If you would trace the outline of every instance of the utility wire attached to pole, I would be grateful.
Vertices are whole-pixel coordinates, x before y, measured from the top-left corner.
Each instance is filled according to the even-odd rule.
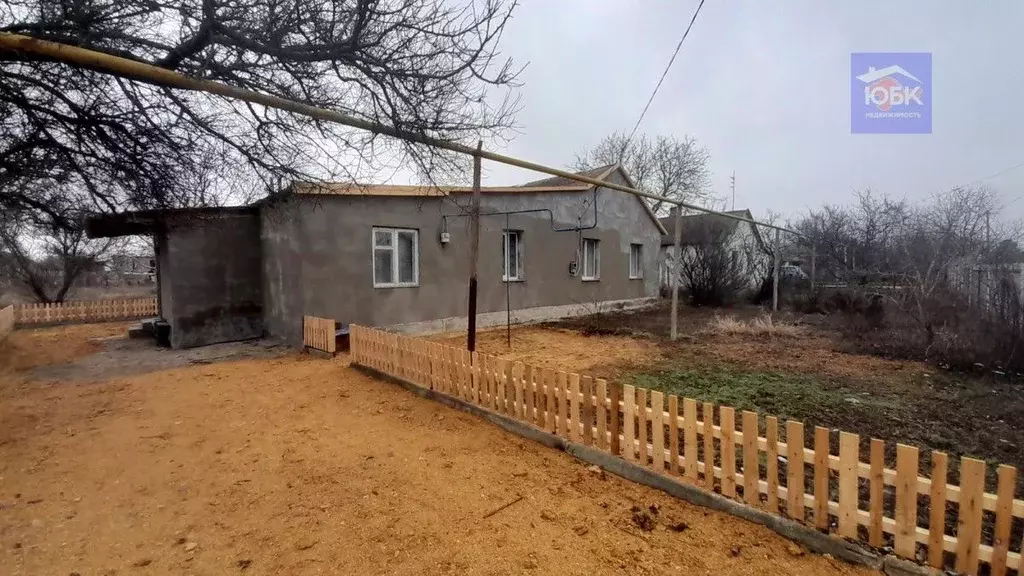
[[[696,19],[701,9],[704,4],[704,0],[700,1],[688,25],[678,43],[667,65],[641,113],[625,142],[620,156],[624,154],[647,112],[673,64]]]
[[[799,237],[805,236],[794,230],[728,213],[710,209],[612,182],[484,150],[480,151],[460,143],[436,138],[304,103],[214,81],[197,78],[149,64],[75,46],[14,34],[0,32],[0,48],[31,55],[153,85],[214,94],[376,133],[484,159],[512,166],[631,194],[635,196],[678,205],[684,208],[793,234]]]

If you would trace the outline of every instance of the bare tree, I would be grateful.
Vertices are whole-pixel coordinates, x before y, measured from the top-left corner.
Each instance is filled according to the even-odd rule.
[[[512,125],[518,102],[508,92],[520,70],[501,57],[496,47],[514,6],[499,0],[470,0],[460,5],[438,0],[7,0],[0,2],[0,31],[72,44],[169,69],[344,112],[434,138],[468,141],[503,136]],[[130,207],[145,208],[203,204],[210,196],[196,193],[193,176],[215,165],[220,186],[239,178],[257,189],[274,189],[282,179],[357,178],[357,171],[374,171],[384,158],[393,165],[410,161],[429,174],[462,168],[434,149],[406,142],[396,142],[335,125],[201,93],[182,92],[53,62],[27,53],[0,51],[0,208],[47,211],[46,187],[26,189],[4,185],[22,178],[45,179],[81,190],[91,209],[114,211]]]
[[[750,277],[746,258],[735,239],[735,227],[723,220],[707,218],[697,224],[697,230],[692,229],[687,232],[688,240],[681,250],[678,266],[681,290],[686,294],[690,304],[698,306],[719,306],[735,302],[750,285]]]
[[[73,209],[65,209],[60,212],[66,220],[80,222],[75,225],[49,218],[27,210],[3,213],[0,217],[0,254],[4,257],[3,272],[8,275],[13,285],[29,293],[35,301],[43,303],[63,302],[77,281],[86,273],[102,264],[102,258],[116,245],[114,240],[87,240],[80,218],[72,215]]]
[[[710,171],[708,167],[710,152],[691,136],[685,136],[682,140],[669,136],[648,137],[642,133],[630,141],[625,133],[614,133],[605,138],[593,148],[577,155],[572,167],[579,171],[619,162],[638,188],[650,193],[692,203],[708,202],[713,196],[710,185]],[[649,201],[653,211],[658,214],[667,214],[669,207],[661,201]]]

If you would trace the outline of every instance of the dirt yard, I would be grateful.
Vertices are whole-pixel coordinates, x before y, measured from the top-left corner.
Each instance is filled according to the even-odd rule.
[[[602,574],[851,574],[868,572],[808,553],[764,528],[677,501],[661,493],[611,477],[602,478],[568,456],[522,440],[476,419],[350,370],[344,356],[331,361],[269,349],[241,348],[204,358],[174,358],[172,351],[134,350],[116,338],[124,326],[106,325],[15,332],[0,348],[0,574]],[[576,342],[579,366],[635,356],[639,352],[618,340],[562,335]],[[169,355],[172,367],[138,363],[131,374],[102,358],[113,353],[123,365],[157,352]],[[78,379],[68,365],[91,367]],[[646,516],[654,520],[646,531],[634,519]],[[101,378],[104,364],[114,377]]]

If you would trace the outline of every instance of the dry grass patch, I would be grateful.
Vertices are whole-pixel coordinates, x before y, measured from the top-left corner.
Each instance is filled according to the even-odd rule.
[[[731,316],[722,316],[716,315],[704,329],[703,333],[723,335],[743,335],[741,336],[795,338],[805,336],[808,332],[805,326],[775,320],[769,315],[765,315],[745,321]]]

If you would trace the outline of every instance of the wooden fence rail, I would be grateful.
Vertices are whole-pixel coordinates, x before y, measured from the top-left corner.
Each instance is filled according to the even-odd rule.
[[[6,307],[7,308],[0,309],[0,342],[13,331],[15,323],[15,313],[13,304]]]
[[[333,354],[336,350],[336,324],[335,320],[309,316],[303,316],[303,346]]]
[[[22,325],[74,322],[87,322],[139,318],[157,315],[157,301],[155,297],[148,298],[118,299],[91,301],[72,301],[50,304],[26,304],[14,306],[15,324]]]
[[[838,455],[829,451],[834,431],[817,426],[806,436],[803,423],[742,411],[737,429],[735,410],[631,386],[618,386],[602,379],[538,367],[428,341],[358,326],[350,327],[353,362],[524,421],[571,440],[581,442],[756,507],[874,547],[891,546],[897,555],[939,568],[950,567],[967,574],[977,574],[986,563],[990,574],[999,576],[1021,568],[1021,527],[1024,522],[1024,501],[1015,498],[1016,468],[999,465],[996,494],[985,492],[986,462],[966,457],[960,458],[960,484],[947,484],[948,455],[932,451],[930,475],[921,475],[921,454],[918,448],[897,443],[895,469],[887,466],[884,441],[871,438],[866,461],[862,460],[860,437],[854,434],[838,431]],[[993,528],[983,536],[983,518]]]

